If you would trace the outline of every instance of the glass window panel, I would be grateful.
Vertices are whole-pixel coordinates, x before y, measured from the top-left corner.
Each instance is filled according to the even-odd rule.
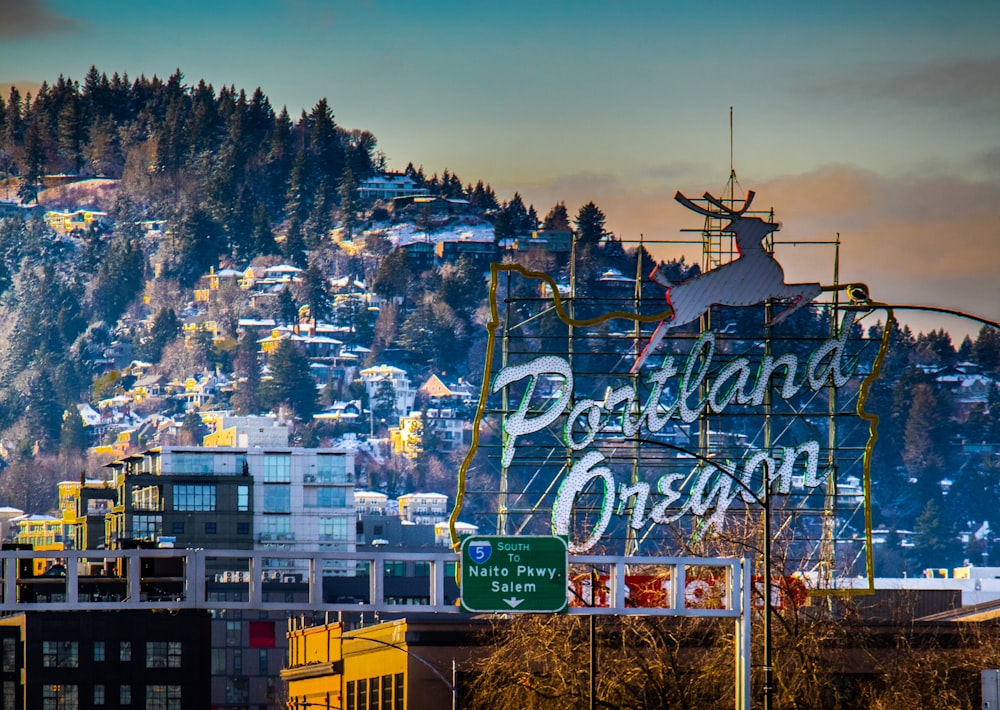
[[[291,458],[290,454],[264,454],[264,474],[263,478],[264,482],[290,482],[290,468]]]
[[[173,488],[174,511],[216,511],[216,486],[208,484],[177,484]]]

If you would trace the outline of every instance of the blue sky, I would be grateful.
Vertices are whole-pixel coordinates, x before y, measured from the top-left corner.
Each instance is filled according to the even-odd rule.
[[[180,68],[188,81],[262,89],[276,107],[286,105],[294,117],[327,96],[341,126],[372,130],[393,169],[421,163],[429,174],[447,168],[469,183],[482,178],[508,199],[516,189],[543,214],[559,199],[573,212],[590,199],[603,208],[611,229],[624,239],[676,238],[678,228],[698,226],[698,220],[670,199],[676,189],[695,195],[724,188],[730,167],[729,110],[733,106],[735,167],[741,188],[757,190],[757,205],[774,206],[787,240],[841,238],[840,279],[867,281],[879,300],[959,308],[1000,321],[1000,233],[995,212],[1000,200],[1000,8],[996,1],[795,3],[590,1],[481,3],[325,2],[290,0],[219,2],[0,0],[0,86],[32,87],[61,75],[80,80],[92,64],[102,71],[165,76]],[[790,247],[778,253],[791,280],[831,282],[831,255]],[[914,328],[945,327],[957,337],[979,329],[970,322],[912,316]]]

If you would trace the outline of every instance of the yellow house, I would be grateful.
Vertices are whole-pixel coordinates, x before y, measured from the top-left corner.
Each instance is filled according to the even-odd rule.
[[[67,540],[73,540],[69,528],[63,518],[40,514],[30,514],[11,521],[12,526],[16,531],[12,542],[19,545],[30,545],[34,551],[59,551],[67,548]],[[34,559],[34,575],[42,574],[53,560],[39,557]]]
[[[339,621],[311,627],[300,626],[293,617],[287,636],[289,644],[288,666],[280,672],[288,688],[288,707],[323,708],[350,710],[377,708],[384,710],[415,710],[457,707],[453,702],[460,696],[460,688],[456,687],[461,665],[479,650],[476,636],[482,622],[457,617],[424,622],[412,622],[401,619],[347,631]]]
[[[423,426],[421,412],[415,411],[406,416],[399,416],[399,426],[389,428],[390,440],[393,454],[413,459],[422,452],[423,432]]]
[[[70,234],[75,232],[86,231],[92,227],[95,223],[99,223],[107,217],[107,213],[101,211],[80,209],[72,212],[56,211],[48,211],[45,215],[46,221],[52,229],[63,234]]]

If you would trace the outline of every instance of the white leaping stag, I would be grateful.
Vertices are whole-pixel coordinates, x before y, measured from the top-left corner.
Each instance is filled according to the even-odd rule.
[[[649,278],[666,288],[666,299],[672,310],[671,319],[659,322],[650,340],[632,367],[631,372],[638,372],[669,330],[696,320],[713,305],[748,306],[770,301],[789,304],[768,323],[774,325],[811,301],[822,292],[819,283],[785,284],[783,268],[761,244],[765,236],[778,230],[779,226],[757,217],[744,216],[756,194],[750,190],[740,210],[727,207],[707,192],[703,198],[718,211],[700,207],[678,191],[674,198],[686,207],[700,214],[713,218],[731,220],[721,231],[734,234],[739,256],[732,261],[680,283],[672,283],[655,267]]]

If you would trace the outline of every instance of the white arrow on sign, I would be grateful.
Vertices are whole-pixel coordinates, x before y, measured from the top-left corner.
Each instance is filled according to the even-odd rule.
[[[511,598],[507,599],[503,599],[504,602],[508,604],[512,608],[516,608],[523,600],[512,596]]]

